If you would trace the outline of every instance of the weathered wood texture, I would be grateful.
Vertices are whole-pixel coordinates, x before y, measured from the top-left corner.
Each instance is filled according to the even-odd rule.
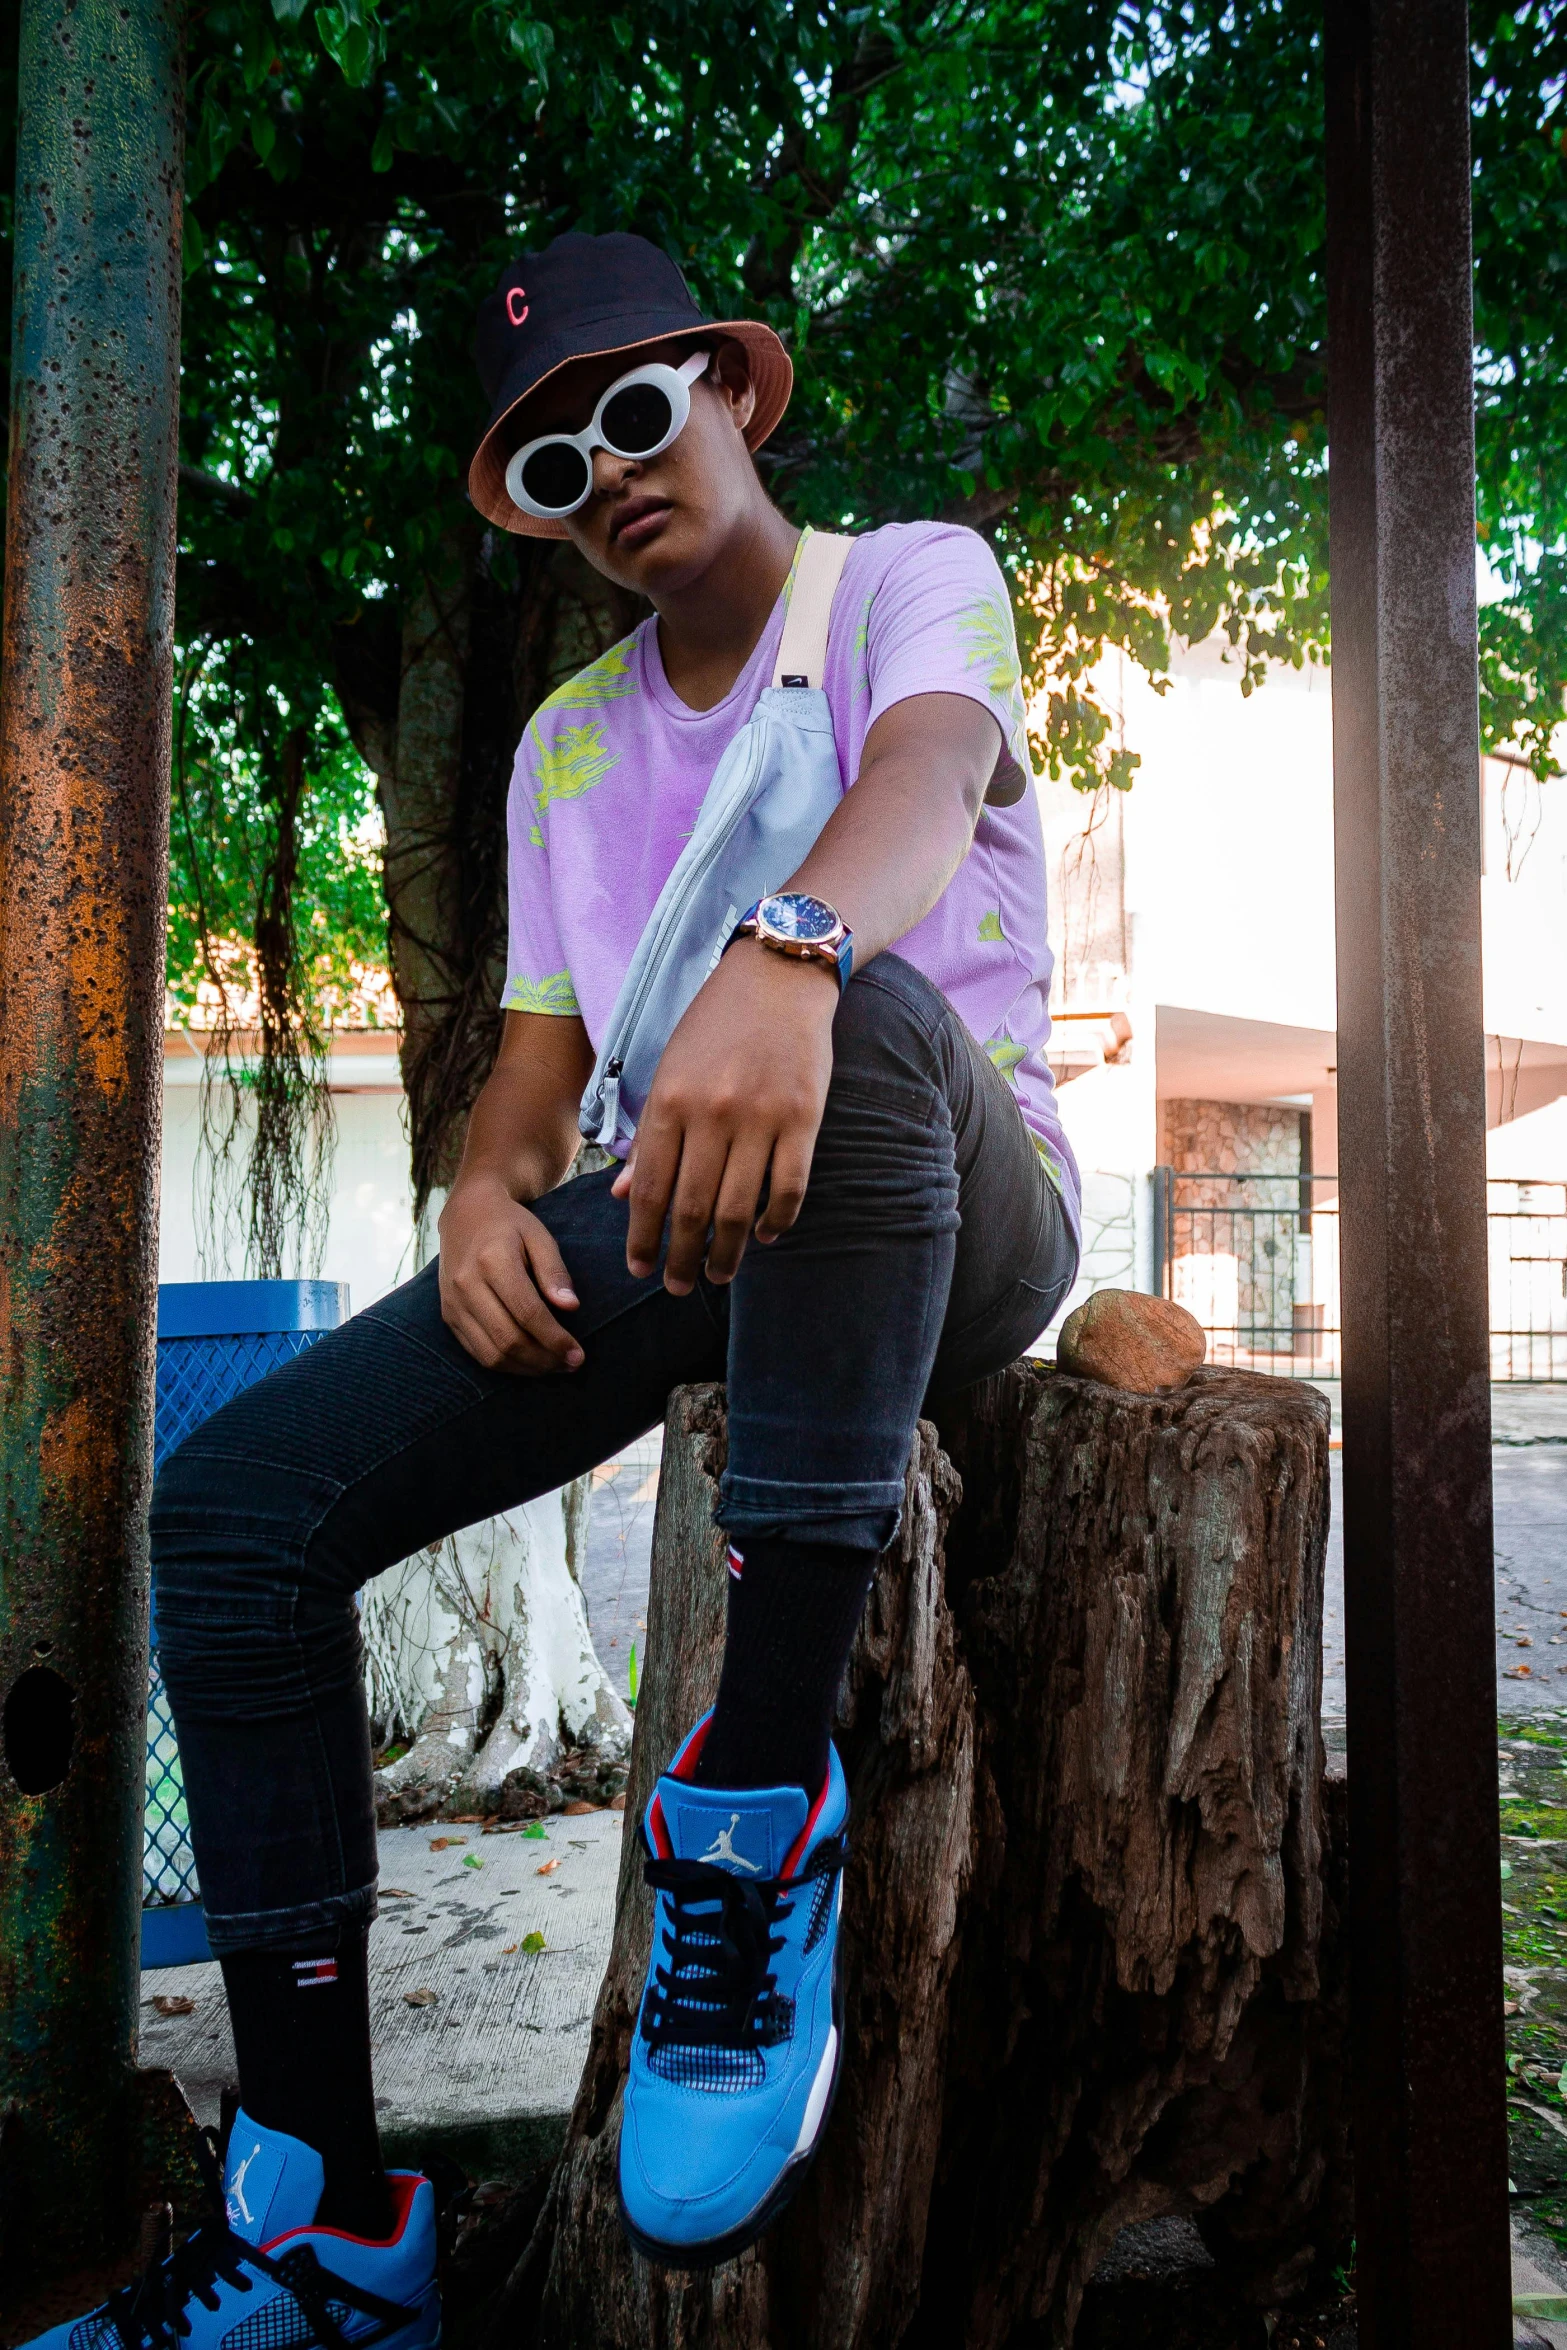
[[[839,2102],[818,2164],[796,2203],[758,2248],[705,2278],[667,2275],[629,2253],[617,2223],[614,2177],[620,2098],[651,1926],[636,1840],[626,1837],[615,1940],[577,2103],[544,2215],[497,2314],[493,2340],[551,2350],[977,2350],[1070,2338],[1084,2281],[1122,2224],[1172,2211],[1192,2213],[1239,2280],[1272,2299],[1344,2232],[1348,2185],[1338,2090],[1342,2009],[1333,1872],[1326,1866],[1319,1705],[1321,1586],[1327,1519],[1327,1409],[1309,1387],[1206,1370],[1175,1396],[1150,1399],[1021,1364],[976,1392],[915,1442],[902,1535],[881,1567],[845,1689],[837,1733],[855,1803],[843,1929],[847,2052]],[[675,1743],[716,1689],[726,1575],[709,1512],[725,1446],[722,1389],[691,1388],[670,1404],[627,1827]]]

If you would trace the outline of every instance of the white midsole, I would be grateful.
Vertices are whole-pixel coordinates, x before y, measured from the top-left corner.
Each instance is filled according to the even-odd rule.
[[[796,2156],[808,2151],[819,2131],[831,2088],[838,2041],[837,2026],[833,2025],[829,2030],[822,2057],[809,2096],[794,2150]]]

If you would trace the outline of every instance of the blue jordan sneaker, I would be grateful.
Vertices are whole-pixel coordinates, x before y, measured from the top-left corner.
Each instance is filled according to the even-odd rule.
[[[834,1749],[823,1789],[813,1804],[800,1787],[728,1791],[690,1783],[710,1715],[689,1734],[653,1795],[643,1825],[646,1880],[655,1892],[653,1950],[630,2062],[619,2145],[619,2191],[623,2224],[636,2249],[667,2267],[697,2270],[731,2258],[759,2236],[793,2195],[819,2145],[836,2090],[843,2044],[836,1959],[849,1805],[842,1767]]]
[[[415,2173],[389,2173],[395,2225],[387,2240],[371,2241],[313,2225],[324,2184],[322,2160],[312,2147],[254,2123],[240,2109],[231,2129],[223,2187],[223,2218],[201,2228],[172,2255],[97,2309],[38,2336],[25,2350],[350,2350],[434,2350],[441,2336],[434,2191],[429,2180]]]

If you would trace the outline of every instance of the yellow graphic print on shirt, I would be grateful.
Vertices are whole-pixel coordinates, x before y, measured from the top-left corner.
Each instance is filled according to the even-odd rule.
[[[1006,943],[998,910],[987,910],[980,919],[977,935],[980,943]]]
[[[1010,607],[999,598],[987,597],[967,608],[958,621],[958,635],[967,647],[966,667],[982,670],[987,691],[1007,708],[1007,749],[1027,772],[1026,719],[1014,622]]]
[[[546,736],[545,722],[561,720],[566,712],[587,711],[637,692],[636,682],[628,667],[632,640],[628,638],[609,650],[547,697],[530,725],[535,757],[533,801],[536,817],[529,836],[533,846],[543,846],[540,822],[544,809],[553,801],[581,797],[618,765],[620,754],[605,744],[601,720],[585,718],[574,724],[554,723]]]
[[[1027,1052],[1027,1045],[1014,1040],[1004,1032],[988,1040],[984,1049],[995,1067],[1006,1080],[1015,1085],[1015,1071]]]
[[[589,720],[577,725],[559,727],[549,741],[537,736],[534,801],[536,819],[529,836],[533,846],[544,845],[539,820],[551,802],[583,796],[619,763],[620,754],[605,745],[601,720]]]
[[[580,1008],[568,970],[564,969],[538,980],[520,976],[509,979],[502,996],[502,1008],[511,1011],[558,1016],[578,1015]]]

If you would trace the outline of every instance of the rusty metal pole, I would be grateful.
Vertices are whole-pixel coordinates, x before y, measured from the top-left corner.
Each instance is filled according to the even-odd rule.
[[[136,2010],[146,1689],[146,1503],[150,1479],[180,321],[183,65],[178,0],[23,0],[20,31],[11,443],[0,732],[0,1887],[0,2169],[7,2286],[30,2260],[60,2264],[118,2249],[134,2163]]]
[[[1511,2342],[1495,1697],[1480,905],[1468,43],[1464,0],[1330,0],[1327,17],[1329,408],[1344,1395],[1344,1506],[1359,2325],[1364,2350],[1495,2350]]]

